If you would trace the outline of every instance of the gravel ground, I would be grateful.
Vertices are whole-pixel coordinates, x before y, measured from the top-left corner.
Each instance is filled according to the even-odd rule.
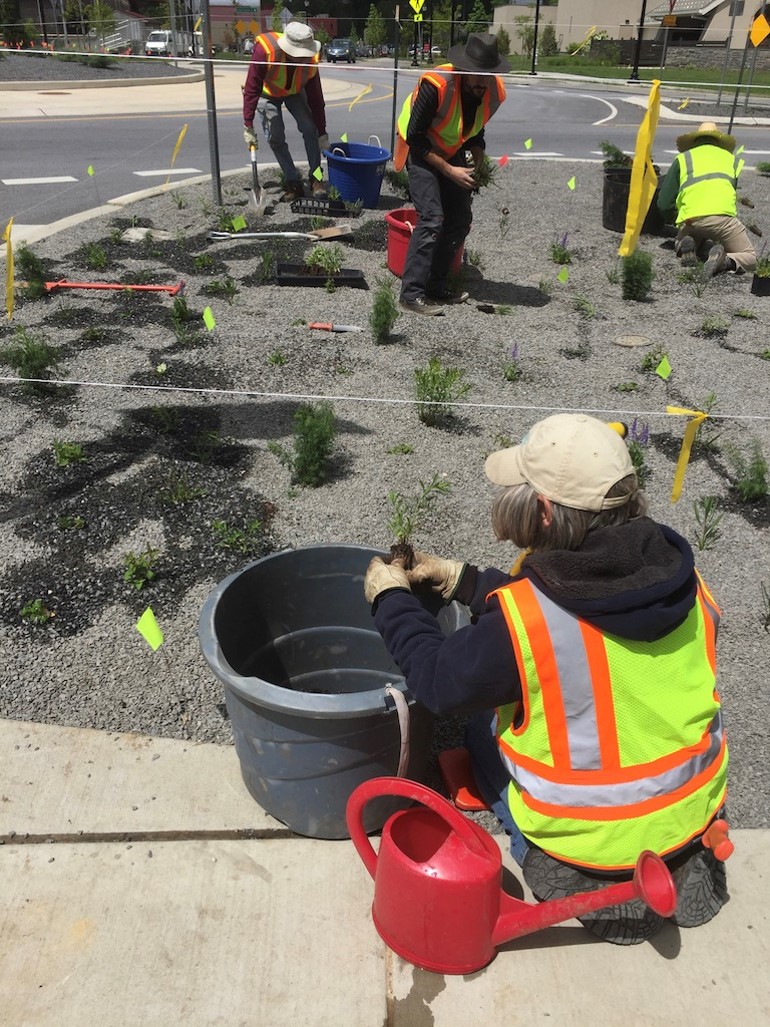
[[[79,61],[63,60],[44,54],[35,55],[9,51],[0,55],[0,82],[100,81],[152,78],[169,78],[190,75],[190,68],[183,62],[178,67],[159,59],[116,59],[112,65],[104,69],[91,67]],[[197,66],[192,70],[199,71]]]
[[[173,327],[169,296],[63,291],[43,300],[20,300],[12,323],[0,326],[0,347],[22,327],[56,345],[68,381],[147,385],[150,391],[67,385],[42,398],[29,397],[18,384],[2,384],[0,472],[0,642],[5,655],[0,673],[0,716],[227,743],[231,737],[220,690],[198,651],[197,619],[206,594],[224,576],[268,550],[336,541],[388,547],[389,489],[413,496],[420,481],[444,473],[453,485],[415,540],[422,548],[485,565],[508,566],[517,554],[493,539],[488,516],[494,493],[481,474],[485,453],[520,438],[533,421],[557,409],[583,409],[650,428],[647,489],[653,513],[696,543],[695,501],[713,495],[722,502],[721,539],[698,555],[699,567],[723,608],[719,680],[732,747],[731,820],[739,827],[768,826],[767,658],[768,502],[738,503],[727,444],[746,452],[755,438],[769,454],[765,300],[750,294],[750,277],[722,276],[707,285],[683,280],[668,238],[644,237],[640,247],[652,255],[657,275],[649,302],[625,302],[618,281],[617,235],[602,228],[601,169],[519,160],[498,171],[496,184],[478,196],[462,274],[473,299],[437,319],[401,315],[388,345],[377,345],[367,324],[378,280],[395,281],[385,267],[385,210],[406,205],[384,185],[379,209],[350,220],[355,234],[344,246],[344,266],[363,271],[370,290],[279,287],[269,271],[275,260],[299,261],[307,246],[302,240],[206,242],[206,233],[219,225],[209,186],[178,186],[170,193],[134,205],[126,218],[99,218],[33,247],[49,279],[123,280],[142,272],[157,284],[187,279],[186,298],[194,317],[180,332]],[[290,446],[296,405],[306,396],[331,397],[337,420],[337,447],[331,479],[320,488],[298,488],[268,444]],[[446,428],[425,427],[414,407],[414,372],[432,357],[461,370],[471,390]],[[665,414],[667,404],[700,408],[715,393],[707,445],[696,445],[678,504],[669,497],[685,420]],[[246,178],[225,184],[226,213],[246,215],[250,229],[307,229],[311,222],[275,202],[258,224],[244,205]],[[760,231],[770,228],[770,200],[763,180],[748,171],[742,181],[743,215]],[[139,592],[123,581],[125,555],[149,546],[158,550],[158,579]],[[134,629],[135,618],[150,603],[166,634],[166,644],[154,655]],[[218,547],[215,520],[247,532],[255,517],[269,527],[248,537],[242,552]],[[53,442],[82,443],[88,462],[56,468]],[[39,597],[56,615],[42,627],[21,621],[20,607]],[[564,283],[549,251],[566,234],[572,260]],[[641,366],[645,356],[666,351],[673,371],[667,381]],[[313,320],[361,325],[361,334],[326,334],[305,327]],[[230,302],[210,289],[229,275],[240,289]],[[460,725],[453,717],[439,725],[440,744],[452,744]],[[511,383],[502,372],[516,345],[522,377]],[[90,269],[89,243],[101,246],[107,266]],[[130,243],[121,231],[131,225],[154,233]],[[209,305],[217,322],[213,332],[204,329],[200,313]],[[206,393],[161,392],[157,386],[214,390]],[[617,345],[629,336],[646,338],[647,346]],[[478,310],[478,303],[497,305],[494,314]]]

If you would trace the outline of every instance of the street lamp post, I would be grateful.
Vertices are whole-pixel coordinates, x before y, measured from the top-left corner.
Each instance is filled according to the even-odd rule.
[[[646,12],[647,0],[642,0],[641,10],[637,40],[635,49],[634,64],[630,75],[628,81],[639,81],[639,66],[643,33],[643,29]]]
[[[540,0],[536,0],[535,17],[533,42],[531,74],[536,76],[537,50],[538,42],[539,24]]]

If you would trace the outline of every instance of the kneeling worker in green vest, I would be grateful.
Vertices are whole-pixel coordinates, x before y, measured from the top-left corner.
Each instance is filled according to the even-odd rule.
[[[704,122],[696,130],[678,137],[677,146],[680,152],[664,179],[658,197],[658,207],[664,215],[675,216],[678,231],[675,241],[675,251],[685,264],[693,265],[698,257],[705,262],[704,273],[707,278],[722,272],[752,272],[756,265],[756,253],[746,229],[737,217],[736,193],[738,178],[744,162],[733,155],[736,143],[735,138],[720,131],[714,122]]]
[[[465,302],[469,295],[451,287],[448,280],[451,265],[470,230],[472,192],[476,187],[474,173],[484,158],[484,127],[506,97],[500,73],[510,71],[510,63],[499,55],[496,36],[485,34],[470,34],[466,43],[449,49],[448,63],[422,75],[413,94],[406,99],[398,120],[394,164],[397,171],[407,164],[411,199],[419,216],[408,247],[402,278],[400,304],[403,310],[435,316],[445,313],[441,304]],[[471,153],[473,167],[467,166],[466,149]]]
[[[478,788],[509,834],[511,851],[535,897],[545,900],[603,887],[612,878],[629,877],[642,850],[653,850],[667,862],[679,892],[674,923],[691,928],[713,919],[727,898],[724,863],[730,844],[722,837],[728,756],[715,675],[715,642],[720,610],[695,569],[692,548],[682,536],[651,519],[624,440],[612,427],[587,415],[557,414],[535,424],[521,445],[490,454],[485,465],[487,479],[502,488],[491,511],[495,536],[526,550],[510,574],[418,552],[410,568],[373,558],[363,584],[377,627],[415,699],[436,714],[470,713],[466,739]],[[665,920],[638,900],[580,917],[585,928],[614,944],[636,944],[654,936]],[[414,593],[425,588],[470,607],[472,622],[448,636]]]

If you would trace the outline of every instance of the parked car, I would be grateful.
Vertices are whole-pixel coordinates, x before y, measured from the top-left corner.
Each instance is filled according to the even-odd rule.
[[[335,38],[327,45],[326,52],[327,61],[334,63],[342,60],[346,60],[348,64],[356,62],[356,54],[354,46],[349,38]]]

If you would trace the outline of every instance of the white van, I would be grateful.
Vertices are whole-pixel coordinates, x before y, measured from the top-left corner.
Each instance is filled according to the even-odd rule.
[[[180,31],[175,33],[167,29],[158,29],[150,32],[145,43],[145,56],[185,56],[192,44],[191,33]],[[176,52],[175,49],[175,35],[176,37]]]

